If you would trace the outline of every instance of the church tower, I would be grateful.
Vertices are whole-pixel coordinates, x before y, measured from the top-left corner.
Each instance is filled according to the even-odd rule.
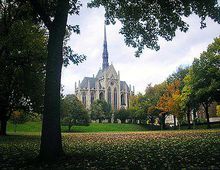
[[[120,74],[118,70],[118,74],[113,65],[114,64],[109,65],[108,58],[107,40],[106,23],[104,23],[104,40],[103,44],[102,63],[102,69],[99,70],[96,76],[90,77],[84,77],[84,78],[80,84],[80,81],[78,86],[79,87],[75,86],[75,93],[78,98],[84,105],[87,109],[90,109],[92,105],[95,100],[104,100],[110,104],[113,110],[117,110],[121,108],[129,108],[129,100],[130,96],[134,94],[129,87],[125,81],[121,81],[120,78]]]
[[[109,67],[108,58],[107,42],[106,33],[106,25],[104,22],[104,39],[103,50],[102,59],[103,57],[102,69],[105,70]]]

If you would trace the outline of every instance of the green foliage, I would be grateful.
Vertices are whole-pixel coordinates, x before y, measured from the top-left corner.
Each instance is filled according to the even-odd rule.
[[[88,111],[86,110],[84,106],[78,99],[75,95],[68,95],[64,97],[65,98],[61,100],[61,109],[62,115],[61,113],[62,119],[62,123],[69,126],[69,132],[71,128],[74,125],[88,125],[89,119]]]
[[[220,38],[216,38],[213,43],[208,46],[208,49],[201,54],[199,59],[195,59],[192,66],[191,90],[192,96],[194,96],[198,104],[201,104],[204,108],[207,121],[207,128],[210,128],[209,119],[209,112],[208,108],[213,101],[219,101],[220,99],[220,69],[219,71],[220,65],[220,52],[219,54],[220,46]]]
[[[120,169],[124,168],[131,169],[152,169],[153,166],[156,169],[182,169],[186,168],[195,169],[219,169],[220,167],[219,154],[220,146],[219,130],[205,130],[185,131],[148,132],[130,133],[109,133],[87,134],[64,134],[63,136],[64,148],[69,156],[50,164],[38,162],[34,161],[39,152],[40,140],[40,135],[35,133],[28,133],[17,135],[10,135],[0,139],[0,151],[1,155],[0,164],[0,169],[81,169]]]
[[[139,93],[138,95],[134,96],[131,97],[130,102],[131,103],[130,106],[129,111],[130,109],[130,118],[135,120],[139,120],[142,124],[142,122],[145,123],[147,118],[147,110],[149,106],[149,104],[148,100],[145,95],[143,95]]]
[[[2,45],[4,47],[9,51],[10,51],[10,55],[5,54],[1,55],[1,62],[2,70],[0,76],[1,78],[0,85],[1,91],[4,93],[1,95],[7,95],[7,93],[13,92],[14,95],[9,97],[12,97],[11,104],[18,105],[23,102],[20,101],[26,99],[26,101],[31,100],[31,106],[37,111],[41,111],[41,108],[43,100],[44,85],[46,54],[46,39],[44,30],[31,23],[27,21],[23,22],[18,21],[12,25],[8,35],[1,37],[0,42],[0,46]]]
[[[28,121],[34,122],[38,122],[42,120],[42,114],[41,114],[34,112],[30,112],[32,113],[28,113]]]
[[[167,78],[167,81],[169,84],[177,80],[181,81],[180,82],[180,86],[179,89],[182,90],[184,86],[184,79],[189,72],[189,67],[179,66],[176,71]]]
[[[184,113],[187,113],[188,123],[190,123],[190,117],[192,109],[195,112],[201,104],[206,108],[214,101],[220,101],[220,69],[220,57],[219,53],[220,49],[220,38],[216,38],[213,43],[209,45],[207,51],[202,53],[199,59],[195,59],[191,67],[185,67],[180,66],[175,73],[171,74],[167,79],[167,81],[157,85],[151,86],[150,83],[147,87],[144,95],[140,94],[131,98],[131,105],[130,109],[132,110],[131,118],[136,119],[145,119],[145,113],[147,113],[147,121],[153,123],[157,117],[158,119],[159,117],[160,123],[164,123],[166,114],[173,114],[178,118],[178,122],[182,122],[184,118]],[[178,86],[174,87],[171,86],[173,83],[178,81]]]
[[[219,12],[220,8],[217,0],[213,0],[205,1],[198,0],[184,1],[183,0],[177,1],[171,1],[167,0],[159,1],[149,1],[143,0],[135,1],[131,0],[123,1],[99,0],[94,0],[87,5],[90,7],[98,7],[103,6],[106,12],[105,15],[108,22],[115,23],[117,18],[122,24],[122,27],[120,33],[124,35],[126,44],[135,48],[137,48],[136,56],[140,55],[145,47],[156,50],[159,50],[160,47],[158,43],[160,37],[161,37],[168,41],[172,40],[175,35],[177,30],[184,32],[188,30],[189,26],[183,18],[195,13],[197,15],[201,18],[201,28],[207,27],[206,26],[205,20],[208,16],[216,22],[220,23]]]
[[[28,122],[28,117],[27,113],[22,110],[16,110],[18,111],[13,111],[12,115],[11,115],[10,119],[13,123],[14,124],[22,124],[26,122],[27,120]]]
[[[72,63],[77,65],[81,63],[86,60],[86,56],[84,55],[80,55],[74,52],[72,49],[67,43],[70,38],[71,34],[71,32],[77,33],[78,34],[80,32],[79,27],[79,25],[74,26],[68,25],[67,26],[66,34],[64,38],[63,51],[63,64],[66,68],[72,61]]]
[[[28,122],[28,116],[27,112],[26,112],[23,110],[15,110],[17,111],[13,111],[10,117],[10,119],[14,125],[14,132],[16,132],[17,124],[22,124],[26,122],[27,120]]]
[[[127,110],[123,108],[122,108],[119,110],[114,112],[114,118],[116,119],[120,119],[121,121],[121,123],[125,123],[126,119],[128,119],[130,117],[130,113],[129,110]]]
[[[99,120],[99,124],[102,120],[106,119],[110,120],[112,115],[111,109],[111,105],[106,102],[107,101],[101,100],[96,100],[91,106],[91,119],[94,120]]]
[[[16,20],[14,22],[10,23],[10,27],[7,27],[7,32],[0,32],[0,63],[1,67],[0,80],[0,120],[6,122],[8,121],[13,110],[24,110],[25,113],[31,112],[35,112],[42,113],[43,109],[44,84],[45,82],[45,67],[47,51],[46,52],[47,38],[45,35],[45,30],[40,26],[34,24],[28,20],[24,21]],[[4,135],[4,127],[1,131]]]
[[[220,56],[219,52],[220,48],[220,38],[216,38],[213,43],[209,45],[207,51],[203,52],[200,57],[199,59],[195,59],[192,66],[192,70],[193,74],[192,79],[192,90],[195,95],[195,96],[199,103],[205,102],[210,103],[215,99],[217,95],[215,94],[219,94],[220,84],[220,69],[219,71],[220,65]]]

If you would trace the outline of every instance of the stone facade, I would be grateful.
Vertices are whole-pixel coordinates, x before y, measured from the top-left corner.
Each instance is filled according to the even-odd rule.
[[[102,100],[106,100],[112,107],[113,110],[117,110],[123,107],[124,108],[129,108],[129,99],[131,95],[134,95],[134,85],[132,91],[131,86],[132,85],[128,86],[126,82],[120,80],[120,72],[117,73],[112,63],[109,67],[108,60],[107,40],[106,37],[106,26],[104,26],[104,41],[102,59],[103,59],[102,68],[103,69],[100,69],[95,77],[84,77],[83,81],[81,83],[79,80],[78,87],[76,82],[75,84],[75,93],[79,100],[85,105],[87,109],[90,109],[91,105],[94,101],[98,99]]]

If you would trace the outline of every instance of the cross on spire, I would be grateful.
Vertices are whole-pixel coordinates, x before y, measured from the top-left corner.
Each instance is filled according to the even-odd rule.
[[[104,70],[108,68],[109,67],[108,58],[107,42],[106,29],[106,22],[104,22],[104,37],[103,52],[102,56],[103,60],[102,69]]]

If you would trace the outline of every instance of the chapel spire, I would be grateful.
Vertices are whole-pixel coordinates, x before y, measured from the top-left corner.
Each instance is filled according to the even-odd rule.
[[[106,29],[106,24],[104,21],[104,39],[103,50],[102,59],[103,57],[102,69],[104,70],[108,68],[109,67],[108,58],[107,42]]]

